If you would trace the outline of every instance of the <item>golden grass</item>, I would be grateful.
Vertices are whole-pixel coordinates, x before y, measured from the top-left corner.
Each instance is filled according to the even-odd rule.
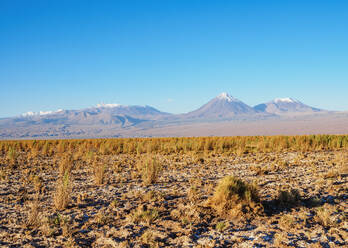
[[[96,185],[100,185],[104,184],[105,178],[105,173],[106,167],[105,165],[100,163],[96,160],[95,160],[93,164],[94,177],[95,183]]]
[[[232,154],[240,156],[247,153],[253,152],[292,151],[327,150],[348,149],[348,135],[304,135],[302,136],[266,136],[220,137],[201,137],[179,138],[127,138],[105,139],[67,140],[35,140],[13,141],[0,141],[0,147],[1,151],[6,153],[11,161],[14,161],[18,152],[31,152],[35,150],[40,151],[42,155],[52,156],[56,154],[63,154],[66,152],[73,152],[81,155],[85,154],[86,159],[91,163],[94,153],[102,155],[129,154],[156,153],[166,154],[191,153],[209,153]]]
[[[157,157],[151,156],[149,154],[149,156],[144,159],[145,160],[140,160],[137,166],[139,171],[141,172],[141,177],[144,185],[150,185],[157,182],[158,180],[158,178],[162,170],[162,166],[156,158]]]
[[[66,171],[63,177],[60,177],[57,182],[56,190],[54,194],[54,205],[57,210],[64,210],[69,204],[71,200],[72,185],[70,172]]]
[[[240,179],[233,176],[227,176],[220,180],[212,197],[208,200],[207,205],[210,206],[218,212],[221,216],[228,217],[236,217],[236,215],[253,213],[258,214],[262,212],[262,207],[259,201],[258,191],[256,186],[245,182]]]

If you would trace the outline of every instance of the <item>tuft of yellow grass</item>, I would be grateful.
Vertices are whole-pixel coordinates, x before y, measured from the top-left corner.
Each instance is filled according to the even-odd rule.
[[[69,204],[71,200],[72,185],[70,172],[66,171],[63,177],[58,178],[56,189],[54,195],[54,205],[57,210],[64,210]]]
[[[95,183],[96,185],[100,185],[104,184],[105,178],[105,174],[106,166],[97,162],[97,160],[95,160],[93,164],[94,175]]]
[[[258,190],[256,186],[245,182],[238,178],[230,175],[231,176],[227,176],[220,180],[212,197],[208,199],[207,204],[217,211],[221,216],[230,217],[235,217],[240,214],[247,213],[261,213],[263,209],[260,203],[258,194]]]
[[[157,182],[160,174],[162,171],[162,166],[154,156],[148,156],[143,160],[141,160],[138,164],[138,169],[141,173],[142,180],[145,186],[146,185],[150,185]]]

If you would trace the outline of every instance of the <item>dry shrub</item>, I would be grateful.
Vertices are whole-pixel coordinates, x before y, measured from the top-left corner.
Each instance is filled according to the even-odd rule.
[[[157,241],[156,242],[156,237],[152,231],[151,230],[147,230],[141,235],[140,239],[143,245],[147,245],[144,247],[148,247],[155,248],[160,247]]]
[[[25,225],[26,225],[27,228],[34,229],[38,228],[40,225],[41,224],[40,219],[41,218],[39,210],[39,201],[37,198],[36,200],[30,203],[30,208]]]
[[[217,223],[215,227],[216,230],[220,232],[222,232],[228,228],[229,227],[229,223],[224,221],[221,221]]]
[[[36,175],[36,176],[33,177],[33,182],[34,188],[37,193],[42,193],[43,189],[42,191],[43,187],[43,180],[41,176]]]
[[[321,207],[315,211],[316,215],[315,216],[315,220],[321,225],[327,228],[333,225],[334,223],[331,218],[331,213],[327,208]]]
[[[293,216],[290,214],[284,214],[286,215],[282,215],[279,219],[279,224],[282,229],[286,230],[290,230],[295,227],[295,220],[294,216]]]
[[[95,160],[93,164],[93,168],[94,174],[95,183],[96,185],[100,185],[104,184],[105,173],[106,167],[105,165],[99,163]]]
[[[164,193],[156,191],[152,191],[152,190],[142,195],[142,197],[143,201],[148,202],[160,202],[164,200],[165,199],[164,197]]]
[[[263,208],[259,200],[257,187],[255,185],[249,184],[245,182],[240,179],[233,176],[225,176],[219,183],[216,188],[214,195],[210,198],[208,200],[207,204],[217,211],[218,214],[224,217],[234,218],[238,215],[251,215],[260,214],[263,212]]]
[[[146,205],[140,205],[133,214],[132,216],[132,220],[136,223],[145,223],[150,224],[157,219],[158,219],[159,215],[159,213],[157,209],[156,208],[150,209],[148,209]]]
[[[73,160],[71,155],[65,155],[61,161],[60,160],[59,167],[59,172],[60,176],[64,176],[66,173],[66,172],[70,174],[71,171],[73,167]]]
[[[277,199],[277,203],[282,207],[291,207],[299,205],[301,201],[301,196],[298,191],[299,190],[293,189],[289,190],[291,191],[284,190],[286,191],[281,190],[278,195]]]
[[[14,168],[16,166],[17,162],[18,154],[16,150],[16,149],[11,146],[10,146],[7,153],[7,158],[9,162],[10,166]]]
[[[95,153],[92,151],[87,151],[89,152],[85,153],[85,158],[84,158],[87,163],[92,163],[92,161],[93,161],[95,157]]]
[[[188,191],[187,195],[190,202],[193,203],[197,203],[200,198],[200,191],[198,187],[194,185],[193,186],[192,185]]]
[[[138,169],[141,173],[142,178],[143,182],[145,185],[149,185],[154,183],[158,181],[158,178],[162,170],[162,166],[161,165],[155,157],[149,156],[139,162],[141,163],[138,163]]]
[[[67,171],[66,171],[64,176],[59,178],[57,183],[56,190],[54,196],[54,204],[56,209],[59,210],[63,210],[67,207],[71,200],[72,184],[71,180],[71,176],[69,172]]]

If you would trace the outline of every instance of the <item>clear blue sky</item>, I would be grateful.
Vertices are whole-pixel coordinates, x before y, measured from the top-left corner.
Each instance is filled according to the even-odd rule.
[[[176,113],[191,111],[221,92],[225,91],[248,104],[253,105],[279,97],[293,97],[313,106],[333,110],[348,110],[348,1],[207,1],[201,0],[163,1],[102,1],[52,0],[32,1],[0,0],[0,117],[17,115],[29,111],[86,108],[102,102],[107,103],[150,105],[164,111]]]

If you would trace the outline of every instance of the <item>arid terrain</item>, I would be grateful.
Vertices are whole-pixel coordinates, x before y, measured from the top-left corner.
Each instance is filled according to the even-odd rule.
[[[346,247],[348,238],[348,181],[348,135],[313,135],[305,136],[158,138],[78,140],[0,141],[0,247]]]

